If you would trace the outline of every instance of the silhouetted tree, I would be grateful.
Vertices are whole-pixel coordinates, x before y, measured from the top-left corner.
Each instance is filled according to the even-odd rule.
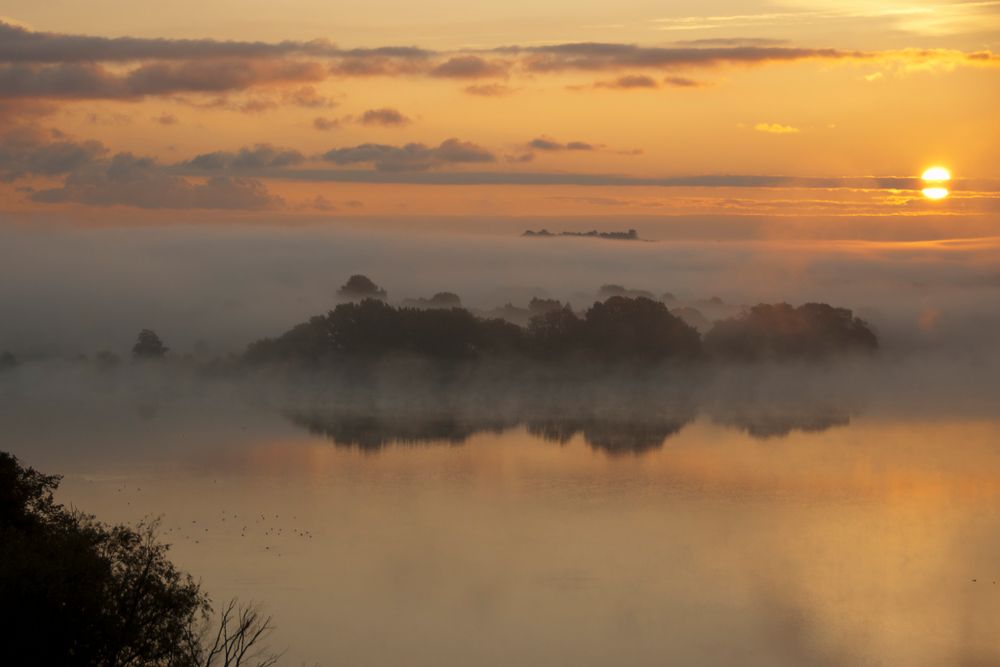
[[[582,330],[582,340],[590,356],[608,361],[656,361],[670,358],[683,359],[695,358],[701,354],[701,338],[696,330],[671,313],[664,304],[645,297],[629,298],[617,296],[595,304],[585,313]]]
[[[133,357],[137,359],[160,359],[164,357],[169,350],[154,331],[147,329],[143,329],[139,333],[135,344],[132,349]]]
[[[631,298],[642,297],[650,299],[654,298],[653,294],[647,290],[627,288],[621,285],[615,284],[605,284],[600,287],[598,294],[601,299],[606,299],[615,296],[619,296]]]
[[[708,331],[711,327],[713,323],[698,310],[692,307],[686,306],[671,309],[671,313],[680,318],[686,323],[699,331]]]
[[[281,656],[269,649],[262,643],[274,630],[270,616],[262,616],[257,608],[252,605],[241,605],[235,600],[230,600],[222,609],[214,633],[210,623],[205,623],[200,632],[189,636],[188,653],[189,664],[199,667],[239,667],[243,665],[253,665],[253,667],[273,667]]]
[[[405,307],[430,309],[437,308],[460,308],[462,304],[460,297],[452,292],[438,292],[428,299],[423,298],[411,299],[405,299],[402,304]]]
[[[559,301],[555,299],[532,297],[528,305],[528,309],[532,316],[543,314],[555,310],[563,309],[563,304]]]
[[[528,328],[528,334],[535,352],[545,358],[560,358],[572,355],[580,348],[582,342],[581,337],[583,326],[582,321],[568,306],[553,310],[549,310],[531,318]]]
[[[364,275],[356,274],[351,276],[344,285],[340,287],[337,293],[341,298],[350,300],[373,299],[384,300],[387,296],[387,292],[374,283],[371,279]]]
[[[204,660],[211,652],[198,641],[209,621],[211,608],[208,599],[189,575],[179,572],[166,556],[167,547],[155,538],[156,523],[141,524],[135,529],[123,525],[107,526],[88,515],[67,509],[53,500],[60,478],[23,467],[14,456],[0,451],[0,664],[26,666],[38,665],[165,666],[189,667],[212,664]],[[244,635],[240,642],[255,652],[263,635],[256,632]]]
[[[817,359],[848,352],[872,352],[878,349],[878,339],[866,322],[854,316],[851,310],[820,303],[808,303],[796,308],[786,303],[774,304],[759,304],[740,316],[717,322],[705,337],[705,347],[712,355],[722,358],[750,361],[754,360],[792,358]]]

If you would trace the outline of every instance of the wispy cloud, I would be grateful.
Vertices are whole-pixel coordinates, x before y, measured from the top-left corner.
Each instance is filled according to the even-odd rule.
[[[148,209],[231,209],[254,210],[276,208],[283,205],[282,200],[270,194],[263,183],[255,179],[216,176],[199,183],[170,173],[150,158],[134,156],[130,153],[118,153],[107,163],[94,163],[70,173],[61,186],[37,191],[28,196],[33,202],[46,204],[73,203],[94,206],[111,206],[122,205]]]
[[[181,168],[193,169],[207,171],[231,170],[236,171],[249,171],[292,166],[305,162],[305,156],[297,150],[272,146],[271,144],[262,143],[249,147],[244,147],[235,152],[221,151],[200,154],[189,160],[180,164]]]
[[[322,155],[320,159],[340,165],[371,164],[377,172],[401,172],[424,171],[454,164],[495,162],[496,158],[492,152],[476,144],[451,137],[437,146],[430,146],[420,143],[411,143],[400,146],[368,143],[355,146],[331,149]]]
[[[503,61],[495,60],[488,60],[476,55],[465,55],[452,57],[432,68],[429,73],[431,76],[445,78],[472,79],[506,77],[508,73],[509,64]]]
[[[517,91],[516,89],[503,84],[492,83],[490,84],[475,84],[467,86],[462,90],[467,94],[482,97],[500,97],[510,95]]]
[[[407,125],[412,122],[410,118],[393,108],[383,107],[385,108],[371,109],[366,111],[358,118],[357,122],[363,125],[374,125],[388,127],[395,127]]]
[[[981,32],[1000,25],[1000,19],[996,11],[1000,4],[1000,0],[976,0],[964,2],[875,3],[828,0],[806,0],[802,9],[778,12],[678,16],[655,19],[651,22],[661,31],[684,31],[755,28],[769,26],[797,26],[834,22],[866,22],[879,21],[894,29],[919,34],[954,34],[966,32]],[[691,40],[692,44],[708,40]]]
[[[758,123],[753,126],[754,131],[773,134],[798,134],[801,130],[793,126],[776,123]]]

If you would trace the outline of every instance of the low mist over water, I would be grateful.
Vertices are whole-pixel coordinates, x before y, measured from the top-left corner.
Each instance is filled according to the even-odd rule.
[[[850,308],[873,324],[894,349],[941,347],[952,353],[992,352],[1000,316],[988,305],[1000,301],[1000,249],[980,242],[914,243],[735,240],[663,240],[647,243],[565,238],[533,239],[520,237],[514,226],[508,232],[483,234],[428,231],[417,236],[399,231],[363,231],[340,228],[225,227],[221,226],[89,229],[44,226],[0,229],[4,260],[0,265],[0,348],[28,354],[92,355],[103,349],[126,353],[139,329],[154,328],[179,353],[206,351],[219,354],[241,350],[254,339],[277,334],[312,315],[325,312],[338,304],[337,290],[351,274],[366,274],[386,289],[392,304],[452,291],[466,307],[488,311],[510,304],[524,308],[533,297],[554,298],[584,309],[598,299],[600,286],[613,283],[659,297],[667,293],[711,319],[729,316],[741,307],[763,302],[825,302]]]
[[[993,409],[996,385],[980,386],[976,392],[932,395],[915,388],[930,370],[860,369],[811,374],[798,367],[731,371],[692,392],[654,385],[568,391],[539,406],[481,403],[442,391],[426,402],[391,397],[360,407],[335,392],[289,394],[216,383],[203,386],[185,376],[126,368],[101,388],[90,375],[52,370],[45,385],[5,384],[0,421],[9,448],[32,464],[66,474],[58,498],[114,522],[161,516],[161,532],[178,564],[197,573],[212,598],[238,596],[261,602],[278,624],[271,641],[290,664],[399,663],[512,664],[571,660],[576,664],[662,664],[663,657],[706,665],[746,665],[875,664],[939,665],[996,659],[999,531],[1000,427]]]

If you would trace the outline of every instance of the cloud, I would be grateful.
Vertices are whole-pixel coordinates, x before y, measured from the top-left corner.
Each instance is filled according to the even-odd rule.
[[[491,78],[508,76],[508,63],[495,60],[491,61],[475,55],[467,55],[465,56],[455,56],[436,66],[430,70],[430,75],[436,77],[473,79],[478,78]]]
[[[599,71],[632,68],[650,68],[709,67],[727,64],[758,64],[816,59],[834,60],[875,58],[874,54],[868,52],[821,48],[743,46],[699,48],[685,47],[651,47],[619,43],[568,43],[531,47],[509,47],[506,51],[523,55],[522,64],[528,71],[539,73],[579,70],[584,71]]]
[[[24,27],[0,21],[0,61],[26,63],[64,63],[127,62],[147,60],[180,60],[218,58],[264,58],[300,54],[314,56],[333,56],[345,53],[326,40],[303,42],[286,41],[275,43],[236,41],[220,41],[209,39],[150,39],[125,37],[111,38],[33,31]]]
[[[629,187],[633,186],[703,188],[777,188],[891,190],[919,191],[924,185],[922,180],[916,177],[808,177],[777,175],[735,174],[712,174],[660,177],[648,177],[601,173],[497,171],[429,171],[425,169],[398,169],[354,170],[297,168],[282,170],[279,175],[283,179],[322,182],[381,183],[446,185],[559,185]],[[340,160],[324,157],[329,161],[344,164],[374,163],[382,152],[402,151],[402,148],[372,144],[365,144],[354,148],[336,149],[327,154],[342,152]],[[963,184],[966,189],[973,187],[985,190],[1000,190],[1000,183],[992,181]]]
[[[249,114],[261,113],[277,109],[284,105],[290,105],[309,109],[330,108],[337,106],[337,102],[331,98],[320,94],[310,85],[297,89],[276,94],[254,91],[243,97],[225,94],[206,99],[194,96],[173,95],[172,100],[199,108],[208,109],[219,109]]]
[[[133,123],[133,118],[131,114],[116,112],[102,112],[91,112],[86,114],[87,122],[92,125],[111,126],[124,126]]]
[[[373,165],[376,171],[386,172],[422,171],[452,164],[494,162],[496,158],[490,151],[473,143],[451,138],[444,141],[437,147],[432,147],[419,143],[410,143],[403,146],[395,146],[371,143],[350,147],[332,149],[322,155],[322,159],[340,165],[363,164],[368,163]]]
[[[665,85],[677,87],[704,87],[704,83],[693,79],[677,76],[668,76],[662,80]]]
[[[368,49],[356,49],[342,52],[338,60],[331,65],[330,72],[337,76],[355,77],[413,75],[425,73],[436,53],[415,47],[383,47]]]
[[[359,124],[366,125],[395,126],[401,126],[409,124],[411,120],[396,109],[390,108],[379,108],[365,111],[358,120]]]
[[[339,128],[340,126],[340,120],[335,118],[315,117],[313,123],[314,128],[321,131],[326,131]]]
[[[54,176],[69,173],[93,162],[107,152],[105,148],[100,142],[94,141],[75,142],[68,139],[58,132],[47,132],[35,127],[22,125],[10,129],[0,136],[0,181],[12,181],[25,176]]]
[[[153,117],[154,122],[167,126],[177,124],[178,120],[176,116],[170,113],[165,112]]]
[[[276,60],[226,60],[203,62],[165,62],[145,64],[121,74],[94,63],[45,65],[41,66],[20,64],[0,65],[0,96],[10,98],[137,99],[151,95],[166,95],[178,93],[218,93],[245,90],[255,86],[322,80],[325,76],[325,69],[315,62]]]
[[[549,152],[562,151],[593,151],[599,147],[593,144],[581,141],[573,141],[566,143],[561,143],[546,137],[539,137],[528,142],[527,147],[531,149]]]
[[[668,76],[659,81],[651,76],[631,74],[623,76],[613,80],[595,82],[592,87],[597,88],[624,90],[649,89],[657,89],[664,85],[674,87],[701,87],[706,85],[699,81],[685,77],[677,76]],[[579,86],[572,89],[580,90]]]
[[[331,76],[351,77],[390,76],[477,79],[506,77],[513,73],[541,74],[580,71],[662,70],[671,74],[656,85],[693,86],[697,83],[674,74],[683,68],[752,65],[809,60],[881,61],[908,70],[1000,65],[1000,57],[988,50],[971,53],[946,49],[908,49],[893,51],[867,51],[785,46],[780,41],[755,38],[693,40],[666,46],[587,42],[504,47],[446,52],[407,46],[343,49],[326,40],[269,42],[96,37],[35,31],[0,21],[0,94],[1,98],[74,99],[140,99],[146,96],[189,94],[221,94],[259,87],[317,83]],[[308,85],[269,99],[254,99],[236,110],[261,111],[284,103],[309,108],[331,107],[336,103]],[[465,87],[468,94],[487,96],[507,94],[512,90],[495,84]],[[615,81],[620,88],[653,86],[628,85],[632,74]]]
[[[36,191],[30,195],[30,200],[41,203],[74,203],[96,206],[122,205],[150,209],[266,209],[282,205],[281,199],[270,195],[262,183],[254,179],[223,177],[213,177],[201,183],[192,182],[185,178],[168,173],[151,158],[137,157],[130,153],[118,153],[106,164],[94,164],[70,173],[61,187]]]
[[[312,86],[305,86],[286,92],[282,95],[282,101],[288,104],[304,108],[331,108],[337,106],[337,102],[331,98],[320,93]]]
[[[484,97],[496,97],[509,95],[515,92],[515,89],[503,84],[476,84],[467,86],[461,90],[467,94]]]
[[[387,107],[366,110],[359,116],[347,115],[340,118],[330,118],[318,117],[314,119],[313,126],[318,130],[325,131],[338,128],[347,123],[355,123],[360,125],[390,127],[400,127],[412,123],[411,119],[395,109]]]
[[[650,88],[654,89],[659,87],[658,82],[652,77],[645,75],[626,75],[611,81],[599,81],[594,84],[594,88],[627,89],[635,89]]]
[[[783,125],[776,123],[758,123],[753,126],[754,131],[775,134],[792,134],[799,133],[801,129],[788,125]]]
[[[660,30],[677,31],[716,29],[730,29],[748,27],[759,29],[765,26],[797,26],[836,22],[858,22],[881,24],[882,29],[889,32],[913,33],[938,36],[947,34],[982,33],[995,16],[995,0],[939,2],[912,3],[908,6],[879,3],[821,2],[812,2],[813,9],[779,12],[764,12],[744,14],[679,16],[654,20]]]
[[[325,78],[325,71],[321,65],[314,62],[278,60],[273,61],[241,60],[226,60],[207,62],[156,63],[142,66],[128,73],[124,80],[130,94],[145,95],[190,91],[211,93],[233,90],[243,90],[257,85],[306,81],[319,81]]]
[[[305,161],[305,157],[299,151],[285,148],[278,148],[266,143],[242,148],[236,152],[218,151],[201,154],[188,161],[182,163],[177,167],[207,171],[216,171],[226,169],[237,171],[244,171],[280,168],[296,165]]]
[[[672,43],[677,46],[698,47],[729,47],[748,46],[763,47],[778,46],[788,43],[788,40],[782,39],[760,38],[746,38],[737,37],[733,38],[708,38],[688,40],[677,40]]]

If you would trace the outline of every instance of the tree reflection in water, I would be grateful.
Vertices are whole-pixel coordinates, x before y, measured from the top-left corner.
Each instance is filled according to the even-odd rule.
[[[588,446],[611,455],[639,455],[660,449],[665,443],[698,417],[698,410],[692,406],[683,406],[672,410],[659,409],[656,413],[640,412],[620,412],[582,416],[574,414],[519,415],[507,417],[490,417],[453,414],[421,415],[362,413],[352,411],[320,408],[288,410],[284,413],[289,420],[313,434],[325,437],[336,446],[374,452],[393,445],[460,445],[481,432],[498,434],[523,425],[531,435],[548,442],[566,444],[579,435]],[[794,432],[818,433],[834,427],[847,426],[850,422],[850,413],[835,407],[811,406],[797,410],[714,412],[708,416],[713,423],[742,431],[754,439],[785,437]]]

